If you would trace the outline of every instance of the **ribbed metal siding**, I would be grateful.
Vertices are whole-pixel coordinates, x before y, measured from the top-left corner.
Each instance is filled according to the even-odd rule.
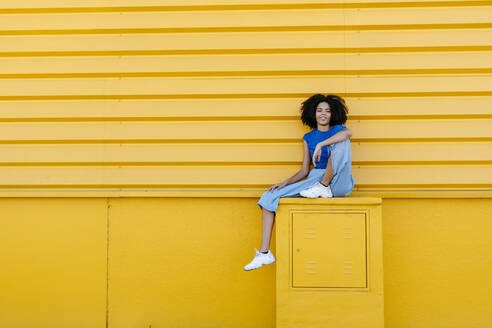
[[[340,1],[233,1],[173,1],[97,1],[98,8],[90,1],[21,1],[2,1],[0,12],[0,187],[6,189],[101,188],[178,189],[260,189],[291,176],[300,167],[302,155],[301,136],[308,130],[300,124],[298,108],[301,101],[313,93],[334,93],[346,97],[350,109],[348,126],[352,130],[353,172],[359,190],[483,190],[492,188],[492,1],[428,1],[424,2],[362,1],[347,3]]]

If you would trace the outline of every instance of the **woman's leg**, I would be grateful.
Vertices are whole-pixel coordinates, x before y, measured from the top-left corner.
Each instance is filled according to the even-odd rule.
[[[262,211],[262,239],[260,251],[267,251],[269,248],[272,230],[275,216],[280,197],[295,197],[300,196],[299,192],[307,188],[316,182],[321,180],[323,172],[323,170],[318,170],[312,169],[307,178],[307,179],[291,184],[277,190],[264,192],[258,203]]]
[[[272,230],[275,216],[275,212],[272,212],[264,208],[262,210],[262,236],[261,247],[259,251],[262,252],[268,251],[270,243],[271,235]]]
[[[269,250],[270,238],[272,230],[275,213],[264,208],[262,208],[262,244],[259,251],[255,249],[255,254],[252,261],[244,266],[244,270],[248,271],[256,269],[264,265],[267,265],[275,262],[276,261],[275,257],[271,251]]]
[[[312,169],[308,175],[307,179],[288,185],[280,189],[277,189],[273,191],[267,191],[263,193],[263,194],[257,203],[261,209],[265,208],[271,212],[276,212],[278,207],[279,199],[283,197],[296,197],[300,196],[299,192],[308,188],[315,183],[321,180],[324,173],[324,169]]]
[[[333,174],[330,184],[330,188],[334,197],[343,197],[348,195],[352,192],[355,182],[355,181],[351,173],[351,151],[349,139],[330,145],[330,155]]]

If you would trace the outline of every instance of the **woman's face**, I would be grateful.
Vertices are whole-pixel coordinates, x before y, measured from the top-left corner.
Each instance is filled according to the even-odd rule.
[[[327,102],[321,102],[317,105],[316,112],[316,120],[318,124],[318,125],[325,126],[329,126],[330,119],[331,117],[331,113],[329,105]]]

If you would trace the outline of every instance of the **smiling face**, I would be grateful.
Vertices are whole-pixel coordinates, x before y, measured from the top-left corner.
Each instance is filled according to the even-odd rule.
[[[329,104],[326,102],[321,102],[317,105],[316,112],[316,119],[318,126],[329,126],[331,116],[331,112]]]

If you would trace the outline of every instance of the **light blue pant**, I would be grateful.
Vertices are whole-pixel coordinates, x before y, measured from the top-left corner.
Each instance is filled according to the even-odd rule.
[[[334,197],[343,197],[348,195],[352,192],[355,182],[351,174],[351,159],[350,138],[349,139],[333,144],[327,146],[331,158],[334,177],[330,183],[330,187]],[[306,179],[286,186],[280,189],[273,191],[268,191],[264,192],[257,204],[260,208],[264,208],[272,212],[276,212],[279,202],[280,197],[300,197],[300,191],[307,189],[317,182],[321,181],[325,173],[326,169],[321,169],[313,168]]]

